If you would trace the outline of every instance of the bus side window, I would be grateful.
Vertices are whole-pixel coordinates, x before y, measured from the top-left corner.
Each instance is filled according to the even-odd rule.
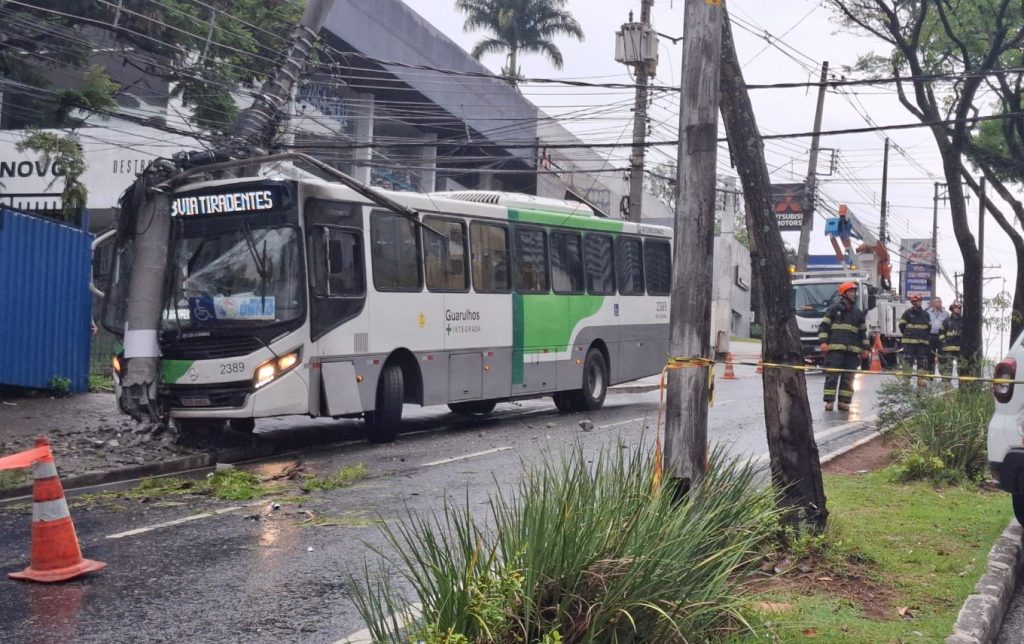
[[[619,236],[616,241],[616,274],[618,279],[619,293],[623,295],[642,295],[644,291],[643,260],[641,240],[639,238]]]
[[[584,236],[584,248],[587,292],[594,295],[615,295],[614,262],[612,249],[613,243],[611,235],[587,233]]]
[[[471,253],[473,284],[477,292],[508,292],[511,287],[509,267],[509,250],[508,229],[503,226],[471,222],[470,229]]]
[[[547,253],[546,234],[544,230],[530,227],[514,226],[513,231],[513,285],[516,291],[523,292],[541,293],[549,291],[549,283],[547,265]]]
[[[551,263],[552,285],[554,292],[564,294],[578,294],[584,291],[584,282],[581,241],[580,234],[567,232],[556,231],[551,233]]]
[[[365,283],[363,270],[362,247],[360,236],[357,232],[319,225],[315,230],[311,252],[313,256],[313,290],[316,295],[326,297],[362,296],[365,290]]]
[[[647,239],[644,242],[644,269],[648,294],[653,295],[668,295],[671,290],[671,255],[670,244],[666,241]]]
[[[463,222],[447,220],[436,217],[424,217],[424,224],[430,228],[423,228],[425,271],[427,288],[433,291],[464,291],[468,289],[468,275],[465,257],[465,226]],[[432,231],[437,231],[441,237]]]
[[[375,287],[379,290],[394,291],[420,291],[422,287],[422,261],[420,255],[420,246],[416,223],[402,216],[380,211],[372,212],[370,225],[371,237],[373,280]]]

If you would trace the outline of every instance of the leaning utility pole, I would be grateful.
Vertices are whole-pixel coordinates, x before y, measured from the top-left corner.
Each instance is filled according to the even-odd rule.
[[[651,10],[655,0],[642,0],[640,23],[632,23],[632,12],[630,12],[630,23],[624,24],[617,34],[616,61],[634,67],[636,80],[633,132],[633,144],[630,160],[630,176],[628,210],[628,220],[639,223],[642,215],[646,134],[647,126],[648,78],[654,76],[657,62],[657,36],[651,25]]]
[[[810,233],[813,227],[813,219],[816,197],[816,179],[821,125],[829,63],[825,60],[822,65],[817,101],[810,152],[807,177],[805,181],[806,207],[804,211],[799,236],[796,271],[807,271],[807,259],[809,248]]]
[[[673,288],[670,323],[670,356],[685,358],[709,358],[713,356],[709,348],[716,185],[717,129],[722,10],[719,5],[703,0],[685,0],[683,63],[681,74],[680,112],[673,264]],[[685,491],[704,478],[707,456],[707,422],[709,399],[708,365],[669,371],[666,397],[665,464],[668,475],[678,480]]]
[[[192,155],[185,153],[175,156],[176,166],[165,160],[157,160],[146,169],[124,196],[118,236],[123,244],[129,236],[134,242],[134,260],[129,281],[124,340],[125,374],[122,379],[120,408],[137,420],[160,420],[163,415],[158,403],[157,387],[159,379],[159,331],[167,281],[167,257],[171,231],[170,198],[165,188],[160,187],[189,165],[231,158],[243,158],[263,153],[275,138],[290,92],[308,61],[317,35],[333,4],[333,0],[308,0],[301,20],[292,33],[289,46],[278,73],[263,85],[260,96],[240,115],[226,144],[219,150]]]
[[[792,301],[791,284],[784,246],[772,208],[771,186],[761,138],[738,60],[727,11],[722,13],[721,109],[731,153],[744,190],[747,226],[750,237],[752,271],[758,275],[765,362],[771,364],[803,366],[802,349]],[[824,530],[828,515],[804,372],[800,370],[768,366],[763,373],[764,413],[772,478],[779,495],[778,504],[785,513],[785,523],[798,529],[806,522],[816,531]]]

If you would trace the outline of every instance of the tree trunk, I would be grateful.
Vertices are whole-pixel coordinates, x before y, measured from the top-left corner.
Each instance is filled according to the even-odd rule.
[[[1016,258],[1016,273],[1010,319],[1010,341],[1016,338],[1024,326],[1024,237],[1014,228],[1012,224],[994,205],[991,200],[986,199],[986,207],[998,224],[1008,236],[1013,244]],[[1024,224],[1024,206],[990,170],[983,168],[986,179],[996,191],[1014,210],[1016,220]],[[965,169],[963,176],[975,193],[979,193],[977,184]]]
[[[746,204],[746,218],[751,244],[752,271],[757,273],[761,294],[760,318],[763,330],[763,354],[766,362],[803,365],[802,349],[792,303],[791,284],[784,245],[773,215],[769,173],[764,159],[763,145],[739,64],[727,12],[722,22],[721,111],[732,155],[742,183]],[[786,522],[792,526],[807,521],[815,532],[824,529],[828,515],[804,372],[797,370],[766,367],[763,376],[763,397],[772,479],[779,493],[779,503],[786,513]]]
[[[955,236],[962,255],[964,266],[963,296],[963,323],[961,341],[962,362],[967,373],[975,375],[980,373],[980,360],[982,356],[983,290],[983,270],[981,258],[974,235],[970,231],[965,195],[961,181],[962,162],[960,149],[951,145],[945,138],[945,133],[937,132],[935,136],[942,157],[944,173],[947,181],[947,191]]]

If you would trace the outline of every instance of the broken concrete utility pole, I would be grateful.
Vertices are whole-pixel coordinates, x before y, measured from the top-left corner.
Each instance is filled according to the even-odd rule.
[[[803,366],[803,355],[792,300],[790,276],[783,242],[773,213],[769,173],[764,157],[763,144],[738,60],[727,12],[723,4],[721,79],[721,109],[731,153],[741,180],[746,204],[746,219],[751,245],[752,272],[758,275],[757,285],[760,290],[760,316],[763,322],[763,360],[770,364]],[[766,367],[763,374],[764,410],[772,479],[780,496],[778,501],[788,525],[798,528],[808,524],[814,532],[824,530],[828,515],[804,372],[798,369]]]
[[[162,311],[166,302],[167,258],[171,228],[169,195],[155,187],[171,179],[184,166],[262,153],[274,140],[292,88],[308,61],[317,35],[333,4],[333,0],[308,0],[302,18],[290,37],[290,44],[278,73],[263,86],[261,95],[239,117],[223,150],[192,155],[186,154],[176,155],[177,168],[165,160],[158,160],[149,166],[121,200],[123,222],[119,223],[119,246],[132,241],[134,254],[127,299],[124,342],[125,372],[121,382],[122,390],[119,404],[123,410],[137,420],[161,420],[163,413],[158,403],[157,388],[159,380],[159,333]]]
[[[717,124],[719,96],[719,66],[721,41],[721,7],[706,0],[686,0],[684,7],[684,40],[680,103],[679,145],[677,155],[677,187],[673,263],[673,288],[670,317],[670,355],[677,358],[688,359],[714,357],[709,347],[716,191]],[[709,364],[672,370],[668,373],[664,464],[668,476],[677,479],[685,491],[703,479],[707,460],[707,428],[709,397]]]

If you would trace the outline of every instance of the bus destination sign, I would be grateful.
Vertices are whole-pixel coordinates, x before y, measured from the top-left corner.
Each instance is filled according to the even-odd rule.
[[[172,217],[264,212],[281,208],[280,192],[269,189],[252,189],[222,193],[184,195],[176,198],[172,202]]]

